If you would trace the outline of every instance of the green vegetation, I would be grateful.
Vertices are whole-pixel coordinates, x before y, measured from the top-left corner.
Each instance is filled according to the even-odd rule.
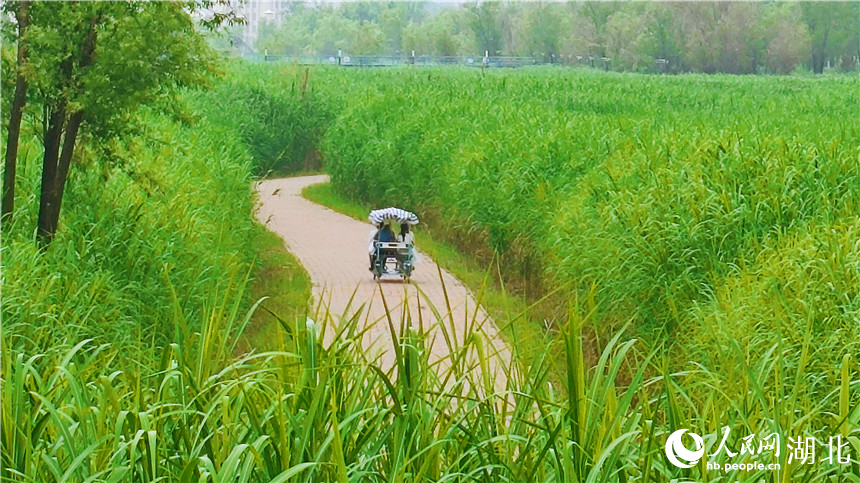
[[[237,349],[237,354],[243,354],[253,351],[275,350],[276,344],[271,335],[278,330],[278,317],[287,320],[303,320],[307,317],[311,295],[311,284],[308,274],[295,258],[287,250],[282,239],[261,225],[257,225],[257,232],[252,249],[246,251],[259,257],[246,297],[250,301],[262,300],[260,306],[252,315],[248,326],[241,336]]]
[[[598,353],[607,336],[629,323],[632,333],[664,348],[668,371],[694,371],[679,385],[692,409],[723,412],[722,418],[707,417],[710,435],[723,423],[736,428],[743,417],[721,404],[744,405],[765,393],[779,401],[780,411],[804,414],[806,431],[832,431],[840,423],[812,408],[840,388],[839,370],[848,354],[857,354],[860,337],[858,214],[860,207],[860,166],[858,162],[857,77],[826,78],[649,77],[543,69],[505,73],[460,70],[398,70],[370,73],[325,71],[336,86],[349,81],[362,101],[349,103],[327,132],[323,147],[336,192],[380,206],[395,204],[420,213],[433,233],[488,264],[497,256],[508,284],[532,300],[557,288],[565,296],[557,298],[558,315],[572,303],[577,311],[591,314],[587,332]],[[766,373],[773,374],[774,382],[756,388],[738,379],[748,358],[770,360]],[[719,382],[710,387],[692,382],[703,372]],[[791,392],[781,388],[781,374],[792,374]],[[860,391],[852,385],[850,407],[857,407]],[[778,427],[801,429],[783,420]],[[713,400],[716,386],[725,400]]]
[[[860,481],[860,383],[857,372],[860,265],[860,180],[857,77],[796,78],[654,77],[545,69],[503,72],[458,69],[354,71],[235,65],[212,92],[178,89],[204,81],[199,70],[158,72],[180,76],[124,97],[112,89],[99,58],[133,66],[153,52],[139,43],[98,58],[88,46],[96,32],[108,47],[138,38],[134,30],[163,15],[190,39],[173,43],[166,64],[196,55],[197,38],[181,5],[67,4],[60,19],[41,3],[31,11],[34,28],[17,42],[34,48],[23,59],[3,44],[3,68],[33,82],[16,122],[3,120],[3,141],[15,141],[12,200],[3,222],[0,360],[0,475],[4,481],[574,481]],[[364,350],[357,322],[307,310],[308,278],[279,242],[253,220],[253,175],[311,169],[324,158],[342,207],[395,204],[417,211],[433,236],[458,250],[420,238],[439,257],[499,266],[507,287],[531,301],[558,290],[545,313],[553,343],[504,368],[506,387],[496,394],[486,360],[489,342],[475,333],[451,348],[446,367],[429,363],[424,338],[401,313],[388,314],[397,367],[379,368]],[[732,428],[727,444],[736,451],[746,436],[781,435],[779,451],[714,458],[718,463],[779,463],[780,470],[707,472],[708,456],[687,470],[670,465],[663,450],[668,434],[683,428],[707,437],[710,451],[723,426]],[[63,176],[50,241],[37,244],[45,161],[69,168]],[[817,437],[818,459],[796,462],[789,438]],[[820,451],[836,435],[855,462],[825,461]],[[489,290],[496,315],[500,321],[516,319],[520,307]],[[19,90],[3,77],[3,106]],[[321,337],[332,324],[340,330],[329,347]],[[64,147],[44,141],[64,130]],[[459,273],[474,285],[472,263]],[[437,311],[436,325],[449,320],[442,307]],[[67,44],[55,32],[72,32]],[[12,32],[5,15],[2,34]]]
[[[314,202],[330,208],[338,212],[349,216],[355,219],[363,221],[367,219],[369,212],[374,209],[372,203],[348,199],[337,194],[332,188],[331,183],[323,183],[309,186],[302,191],[302,196]],[[419,235],[416,230],[416,236],[423,236],[424,234]]]
[[[196,5],[162,2],[158,4],[6,2],[2,11],[16,13],[20,34],[10,42],[9,16],[3,15],[3,108],[13,119],[3,119],[4,165],[2,260],[0,423],[0,480],[9,481],[152,481],[179,448],[156,440],[151,425],[182,401],[197,401],[213,367],[224,368],[244,346],[276,347],[277,342],[260,336],[258,331],[271,329],[271,321],[251,311],[257,306],[303,320],[310,288],[307,276],[280,243],[253,219],[254,198],[251,173],[256,161],[234,128],[211,121],[194,102],[202,94],[181,88],[205,84],[217,58],[205,46],[188,14]],[[171,377],[160,362],[169,362],[173,350],[195,360],[194,380],[173,388],[160,384]],[[220,467],[227,456],[214,452],[208,439],[209,461]],[[149,456],[163,458],[139,460],[136,446],[141,440]],[[198,478],[201,473],[194,467],[184,476]]]
[[[856,2],[506,2],[493,1],[460,3],[431,1],[427,2],[346,2],[336,5],[314,2],[293,2],[261,16],[258,25],[251,12],[261,14],[266,7],[248,8],[252,31],[258,32],[253,46],[259,54],[292,56],[307,55],[334,56],[340,51],[345,55],[381,55],[402,57],[443,56],[469,57],[480,64],[482,56],[524,56],[548,63],[589,66],[609,70],[648,72],[718,72],[742,74],[768,73],[785,74],[801,68],[818,73],[829,71],[857,71],[860,52],[860,30],[856,29],[860,8]],[[228,48],[222,40],[219,47]]]
[[[819,349],[812,360],[809,384],[836,366],[844,353],[855,353],[860,339],[857,259],[860,255],[855,243],[860,202],[860,165],[857,161],[858,123],[854,110],[859,103],[857,77],[823,79],[702,77],[653,77],[560,71],[552,69],[483,74],[466,70],[405,70],[348,74],[352,83],[367,85],[327,132],[324,148],[334,188],[344,195],[381,205],[396,204],[420,213],[436,233],[489,263],[496,255],[529,297],[565,286],[568,294],[593,293],[598,331],[611,331],[630,319],[639,333],[672,335],[679,361],[698,360],[713,370],[726,371],[737,366],[735,353],[714,347],[730,347],[733,340],[749,348],[753,337],[766,347],[785,342],[795,351],[812,320]]]
[[[222,454],[223,448],[202,433],[182,442],[196,418],[208,419],[196,410],[208,388],[221,390],[220,383],[236,384],[243,379],[234,372],[218,373],[234,361],[235,354],[281,347],[273,334],[282,332],[265,308],[291,320],[304,320],[310,289],[309,279],[277,238],[254,221],[251,171],[254,160],[235,133],[200,117],[187,125],[144,109],[136,113],[142,132],[104,146],[80,145],[71,169],[62,221],[51,245],[43,250],[35,243],[32,228],[37,217],[41,148],[33,124],[24,122],[18,167],[18,194],[13,221],[3,223],[2,269],[2,423],[0,477],[5,481],[81,481],[91,477],[101,481],[153,481],[159,474],[176,481],[186,466],[176,470],[170,463],[186,443],[195,445],[184,464],[193,463],[184,477],[201,475],[195,466],[204,453],[220,469],[238,441]],[[179,365],[193,372],[193,379],[171,372]],[[261,297],[266,297],[253,315],[249,311]]]
[[[15,88],[5,82],[3,86],[4,97],[14,90],[6,132],[6,155],[4,163],[3,219],[10,219],[14,213],[16,160],[23,114],[30,109],[41,122],[42,163],[37,230],[38,239],[43,248],[52,242],[58,226],[71,164],[80,138],[91,137],[96,145],[102,145],[135,129],[135,110],[144,104],[153,109],[175,113],[175,94],[179,88],[205,84],[216,67],[217,56],[206,44],[189,15],[198,6],[193,3],[158,2],[154,3],[113,2],[61,3],[21,1],[3,3],[3,37],[16,43],[17,57],[13,62],[7,54],[3,56],[4,81],[15,74]],[[16,20],[15,35],[11,34],[10,16],[13,12]]]
[[[308,81],[309,71],[280,65],[274,72],[268,66],[256,65],[245,65],[229,69],[227,76],[212,89],[195,93],[193,100],[198,111],[214,122],[235,131],[254,159],[253,172],[254,176],[272,176],[319,170],[320,165],[319,154],[317,150],[323,132],[330,121],[329,105],[316,97],[317,93],[311,91]]]
[[[507,291],[500,275],[498,267],[490,267],[466,253],[458,250],[420,225],[414,232],[416,245],[421,252],[425,253],[440,266],[451,273],[474,293],[480,296],[481,304],[497,325],[506,341],[514,350],[521,363],[527,366],[537,363],[548,354],[547,350],[551,343],[552,335],[547,332],[542,320],[536,318],[544,301],[540,301],[530,306],[524,298]],[[370,203],[356,201],[345,198],[334,191],[330,182],[306,187],[302,193],[305,198],[362,221],[366,221],[368,213],[374,209]],[[552,376],[557,376],[560,366],[555,366]]]
[[[206,312],[212,310],[218,293],[228,306],[242,299],[240,288],[248,277],[255,255],[244,250],[260,234],[249,214],[253,206],[249,175],[250,159],[246,152],[225,131],[205,122],[195,127],[176,124],[162,116],[140,113],[147,128],[140,136],[112,143],[108,156],[86,148],[69,175],[74,181],[66,192],[67,202],[60,231],[49,249],[41,250],[33,242],[32,226],[38,212],[39,147],[30,128],[22,146],[19,175],[20,196],[13,224],[4,224],[2,313],[5,337],[11,338],[9,348],[18,351],[44,349],[58,343],[93,338],[123,347],[140,343],[162,345],[183,338],[183,331],[194,332]]]
[[[498,259],[508,285],[532,300],[557,289],[555,326],[563,310],[586,315],[584,357],[599,355],[609,336],[625,328],[660,354],[660,363],[646,369],[637,362],[627,362],[655,379],[669,371],[680,376],[671,384],[659,382],[666,403],[660,416],[638,407],[626,415],[678,427],[697,427],[700,434],[720,435],[722,424],[747,434],[836,434],[843,425],[836,408],[858,407],[860,389],[853,374],[843,381],[841,369],[855,374],[860,326],[858,219],[860,212],[859,124],[855,112],[860,102],[857,77],[808,78],[652,77],[540,69],[485,73],[467,69],[398,69],[372,71],[313,70],[316,89],[333,92],[332,99],[345,107],[326,132],[323,149],[335,194],[356,200],[361,207],[396,205],[419,212],[426,230],[488,266]],[[569,362],[562,349],[549,348],[536,356]],[[741,481],[777,480],[778,474],[741,476]],[[783,463],[782,479],[797,474]]]
[[[276,332],[278,351],[232,358],[233,339],[222,329],[240,323],[241,313],[204,318],[200,333],[164,348],[157,363],[140,371],[111,371],[111,361],[120,356],[114,345],[89,342],[47,348],[36,356],[5,358],[3,369],[3,461],[8,479],[50,481],[65,479],[208,481],[487,481],[617,481],[628,478],[659,481],[705,475],[705,459],[688,471],[665,463],[661,441],[675,428],[690,428],[702,434],[717,432],[717,423],[737,428],[729,442],[736,447],[746,434],[803,433],[811,425],[806,417],[839,407],[831,417],[845,422],[844,434],[856,434],[860,413],[837,401],[849,399],[850,360],[846,357],[840,390],[794,414],[782,405],[803,395],[780,374],[802,374],[804,369],[778,351],[762,357],[738,354],[743,368],[729,382],[751,388],[741,401],[723,392],[725,379],[704,369],[676,374],[664,373],[665,359],[640,342],[613,337],[590,371],[583,364],[579,328],[590,322],[574,314],[566,325],[564,357],[569,390],[559,393],[548,381],[548,358],[525,369],[506,368],[507,390],[493,395],[485,372],[467,370],[469,358],[486,358],[486,341],[474,335],[461,345],[450,347],[450,369],[428,364],[423,335],[388,322],[397,347],[397,379],[366,360],[355,321],[339,321],[340,331],[329,348],[322,345],[322,333],[333,320],[323,312],[318,322],[284,321]],[[784,450],[780,456],[763,460],[782,464],[782,471],[727,471],[724,476],[734,481],[786,481],[805,476],[812,481],[854,481],[851,465],[790,463]],[[707,406],[695,407],[690,393],[705,390],[711,393]]]

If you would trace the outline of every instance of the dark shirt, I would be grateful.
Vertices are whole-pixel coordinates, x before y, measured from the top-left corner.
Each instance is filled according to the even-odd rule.
[[[379,242],[392,242],[396,241],[395,235],[389,226],[385,225],[379,233],[378,238]]]

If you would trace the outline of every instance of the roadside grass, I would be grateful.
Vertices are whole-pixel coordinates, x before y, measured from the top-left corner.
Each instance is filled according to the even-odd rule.
[[[237,348],[237,354],[249,352],[252,348],[259,352],[264,352],[276,349],[276,340],[271,336],[279,330],[278,317],[289,320],[302,320],[307,316],[311,297],[311,284],[308,274],[299,262],[286,248],[282,239],[262,225],[257,224],[250,250],[258,256],[249,288],[249,300],[261,301],[260,305],[251,317],[249,324],[239,341]]]
[[[212,90],[190,92],[187,96],[192,104],[196,115],[205,116],[210,122],[230,129],[247,149],[253,161],[251,168],[253,175],[259,177],[286,176],[301,172],[310,172],[320,169],[321,153],[316,147],[332,116],[328,98],[318,95],[309,88],[309,69],[286,65],[277,66],[276,75],[272,75],[271,66],[256,65],[244,63],[232,64],[227,75]]]
[[[769,76],[749,77],[710,75],[657,76],[564,70],[526,69],[481,73],[465,69],[320,70],[319,90],[334,92],[346,101],[321,140],[333,191],[346,197],[423,213],[435,236],[488,265],[496,253],[509,289],[533,300],[562,285],[562,291],[549,305],[548,325],[573,302],[597,308],[591,323],[596,349],[630,320],[629,334],[666,346],[671,370],[683,370],[692,360],[722,376],[726,391],[739,390],[737,345],[747,354],[763,358],[775,350],[802,369],[795,381],[806,400],[791,398],[785,411],[803,411],[822,398],[845,354],[856,354],[860,337],[860,247],[856,240],[860,184],[857,76],[805,78]],[[815,350],[800,358],[807,333]],[[855,406],[860,396],[855,389],[850,399]]]
[[[323,136],[322,147],[335,190],[348,197],[416,209],[426,204],[444,212],[448,221],[461,224],[463,233],[485,234],[488,248],[502,255],[510,272],[532,272],[548,286],[573,281],[581,290],[594,284],[603,325],[614,325],[636,311],[636,330],[670,333],[744,264],[753,263],[761,246],[802,231],[810,220],[838,221],[856,216],[860,186],[856,148],[858,137],[856,76],[820,79],[720,76],[653,76],[533,69],[482,74],[464,69],[430,69],[421,71],[395,70],[374,73],[319,71],[330,78],[321,87],[355,93]],[[825,92],[832,104],[818,102]]]
[[[506,341],[513,349],[515,358],[522,364],[530,365],[551,346],[555,352],[561,343],[550,329],[555,326],[554,322],[531,318],[531,309],[541,301],[530,305],[523,297],[507,290],[497,267],[488,268],[434,235],[432,228],[420,223],[414,233],[417,248],[429,256],[443,268],[450,272],[459,280],[480,300],[482,305],[493,320]],[[301,193],[304,198],[361,221],[367,221],[368,213],[373,209],[384,208],[380,206],[373,207],[368,203],[350,200],[336,193],[329,182],[306,187]]]
[[[148,345],[165,345],[201,329],[195,325],[211,304],[212,293],[232,284],[236,287],[250,272],[257,256],[248,250],[254,236],[253,205],[249,155],[227,131],[203,120],[188,125],[143,109],[138,115],[141,133],[100,145],[95,140],[82,144],[77,150],[63,204],[58,235],[47,250],[39,250],[32,241],[37,210],[42,147],[38,143],[39,123],[31,118],[25,125],[17,182],[15,222],[3,227],[2,313],[4,337],[14,351],[89,339],[137,349],[141,340]],[[254,303],[244,298],[244,290],[227,293],[242,312]],[[121,358],[117,363],[150,365],[151,359]]]
[[[777,352],[762,357],[736,349],[741,369],[729,380],[696,363],[679,372],[668,372],[662,349],[614,333],[595,364],[584,364],[581,329],[592,315],[572,311],[562,330],[562,359],[569,384],[562,391],[549,379],[551,357],[545,350],[530,366],[504,365],[506,386],[496,392],[487,371],[488,344],[478,332],[449,343],[449,359],[444,367],[430,362],[426,331],[395,326],[407,314],[389,313],[389,333],[395,347],[395,368],[380,367],[361,344],[360,315],[343,321],[321,308],[317,320],[280,318],[271,336],[276,350],[234,357],[238,338],[252,314],[234,311],[229,292],[244,290],[241,280],[214,292],[198,325],[202,330],[154,351],[159,354],[156,364],[115,372],[110,362],[126,355],[114,345],[86,339],[4,357],[0,379],[2,414],[0,476],[5,481],[349,482],[607,482],[637,481],[838,482],[860,482],[856,465],[815,460],[807,464],[792,460],[786,437],[828,437],[815,423],[822,415],[840,423],[838,433],[853,452],[860,436],[860,409],[850,406],[849,392],[860,385],[852,359],[847,356],[821,400],[809,401],[779,375],[804,371]],[[664,444],[669,434],[683,428],[704,436],[709,455],[715,451],[721,432],[718,422],[733,430],[728,446],[737,449],[745,435],[783,435],[777,446],[754,458],[750,455],[701,459],[689,469],[676,468],[665,459]],[[705,466],[709,463],[780,463],[780,471],[727,469],[714,475]],[[804,399],[802,414],[782,410],[787,397]],[[333,323],[339,329],[330,346],[324,343],[325,328]],[[445,308],[437,308],[438,317],[426,325],[447,323]],[[739,390],[739,399],[722,391],[727,381]],[[704,401],[696,395],[707,390]]]

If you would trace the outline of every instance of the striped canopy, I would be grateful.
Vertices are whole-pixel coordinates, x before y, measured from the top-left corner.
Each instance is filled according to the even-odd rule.
[[[394,207],[387,208],[371,211],[369,217],[369,221],[375,225],[382,223],[393,223],[414,225],[419,222],[418,218],[414,213]]]

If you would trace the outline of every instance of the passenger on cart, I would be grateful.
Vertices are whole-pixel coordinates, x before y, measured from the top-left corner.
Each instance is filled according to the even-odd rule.
[[[371,240],[368,251],[370,264],[369,270],[373,271],[374,266],[375,244],[376,241],[383,242],[394,242],[398,240],[389,224],[381,223],[377,225],[377,229]],[[383,256],[388,255],[387,251],[380,252]]]
[[[419,222],[416,214],[394,207],[370,211],[368,218],[374,228],[370,235],[370,244],[368,248],[370,267],[374,280],[381,280],[383,276],[398,276],[408,283],[412,274],[417,257],[414,249],[413,226]],[[396,236],[394,230],[398,224],[400,228]]]
[[[412,244],[413,242],[414,235],[411,233],[409,224],[404,223],[400,225],[400,241],[407,243]]]
[[[381,228],[378,234],[378,241],[383,242],[396,242],[396,237],[390,225],[391,224],[384,224]]]

